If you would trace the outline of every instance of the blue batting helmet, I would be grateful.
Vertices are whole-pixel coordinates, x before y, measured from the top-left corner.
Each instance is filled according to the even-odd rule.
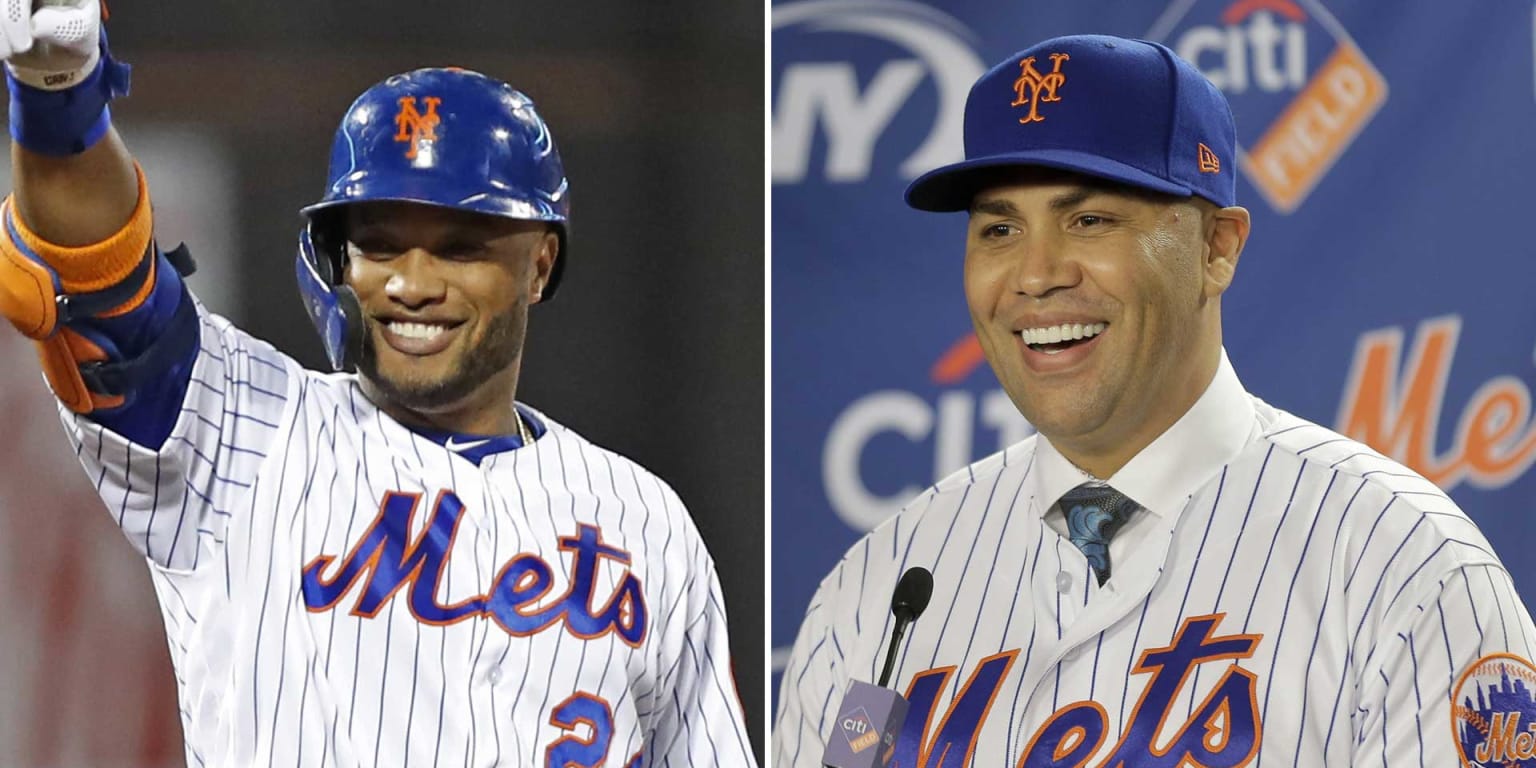
[[[516,219],[549,222],[561,243],[542,298],[552,298],[567,257],[569,202],[563,165],[551,134],[528,97],[504,83],[469,70],[436,67],[396,75],[368,89],[348,109],[335,136],[328,169],[326,193],[320,201],[301,210],[309,222],[301,237],[296,267],[301,294],[324,343],[332,365],[339,370],[356,359],[362,332],[361,312],[353,292],[343,284],[346,245],[340,217],[328,213],[351,203],[382,201],[411,202]]]

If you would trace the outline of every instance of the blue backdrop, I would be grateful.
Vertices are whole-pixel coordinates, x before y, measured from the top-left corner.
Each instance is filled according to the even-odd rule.
[[[1456,4],[1287,0],[1031,3],[961,0],[928,5],[902,0],[794,0],[772,8],[773,444],[772,633],[777,673],[816,585],[853,541],[939,477],[1030,433],[973,343],[961,284],[964,214],[924,214],[905,208],[900,194],[911,177],[961,155],[961,114],[967,89],[986,67],[1039,40],[1063,34],[1104,33],[1162,41],[1193,62],[1229,96],[1242,149],[1239,202],[1253,212],[1253,233],[1224,306],[1227,350],[1247,388],[1268,402],[1372,444],[1438,482],[1483,526],[1528,602],[1536,597],[1536,524],[1531,523],[1536,448],[1530,393],[1536,381],[1536,248],[1533,244],[1536,111],[1536,13],[1529,2],[1478,3],[1476,15]]]

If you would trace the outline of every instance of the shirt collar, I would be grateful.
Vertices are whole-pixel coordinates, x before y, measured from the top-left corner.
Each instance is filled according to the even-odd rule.
[[[1153,513],[1162,516],[1176,513],[1190,496],[1241,451],[1255,425],[1252,400],[1240,382],[1223,349],[1217,372],[1206,390],[1184,415],[1105,482]],[[1042,516],[1068,491],[1085,482],[1097,480],[1062,456],[1042,434],[1037,441],[1035,474],[1037,511]]]
[[[435,442],[478,466],[489,456],[517,449],[525,446],[518,432],[501,435],[490,435],[447,431],[425,427],[404,425],[390,418],[365,398],[364,400],[380,414],[393,431],[403,434],[413,434]],[[514,402],[514,406],[528,428],[531,437],[536,440],[542,437],[549,431],[540,414],[527,406]]]

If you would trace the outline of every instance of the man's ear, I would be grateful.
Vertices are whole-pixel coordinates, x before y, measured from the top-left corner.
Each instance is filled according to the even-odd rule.
[[[1208,298],[1218,297],[1229,287],[1233,279],[1238,261],[1249,235],[1251,222],[1249,213],[1245,208],[1232,206],[1211,210],[1207,215],[1205,236],[1204,291]]]
[[[552,228],[542,233],[542,236],[534,241],[532,259],[534,273],[529,300],[530,304],[538,303],[542,300],[545,287],[547,286],[553,271],[556,260],[559,256],[559,237]]]

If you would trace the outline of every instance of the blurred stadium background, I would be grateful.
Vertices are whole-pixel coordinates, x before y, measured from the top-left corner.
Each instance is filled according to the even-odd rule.
[[[311,366],[324,365],[319,345],[298,301],[291,274],[299,207],[320,196],[330,137],[343,110],[359,92],[389,74],[427,65],[460,65],[505,79],[532,96],[555,133],[573,186],[573,251],[558,302],[534,310],[520,396],[598,443],[636,459],[671,483],[687,502],[719,565],[730,615],[734,664],[754,743],[760,739],[763,659],[763,7],[749,2],[414,3],[397,0],[271,4],[167,0],[153,4],[115,4],[110,29],[115,54],[133,65],[133,95],[112,107],[120,129],[146,169],[156,198],[158,237],[168,247],[186,240],[201,267],[191,283],[206,304]],[[184,764],[173,675],[145,566],[121,539],[69,452],[28,343],[6,330],[0,340],[0,766],[111,766],[153,768]]]

